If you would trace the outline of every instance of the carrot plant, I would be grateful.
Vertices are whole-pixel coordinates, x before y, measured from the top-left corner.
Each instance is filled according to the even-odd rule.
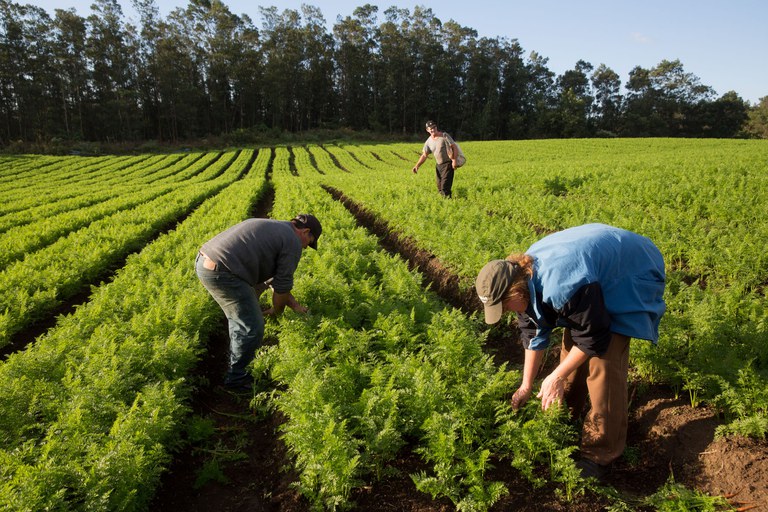
[[[410,452],[422,458],[424,469],[411,475],[417,488],[433,496],[450,498],[459,510],[486,510],[508,492],[504,484],[487,478],[493,464],[515,464],[518,458],[526,457],[520,466],[549,465],[556,450],[572,439],[556,433],[563,429],[562,418],[528,417],[513,412],[506,400],[519,379],[519,373],[496,365],[483,351],[478,321],[448,307],[421,285],[421,277],[408,269],[404,262],[381,251],[375,238],[357,226],[349,213],[314,182],[333,171],[306,180],[300,167],[297,177],[287,171],[288,151],[276,151],[274,179],[277,193],[273,217],[285,218],[300,210],[315,213],[325,228],[317,251],[306,251],[296,275],[296,295],[311,310],[307,317],[299,317],[288,311],[275,327],[279,345],[262,350],[253,367],[276,382],[277,391],[270,397],[286,419],[280,430],[299,471],[299,488],[315,507],[333,510],[349,508],[353,489],[368,479],[382,477],[395,470],[393,463],[399,454]],[[516,451],[517,437],[509,433],[526,427],[542,438],[549,438],[547,449],[532,455]]]
[[[522,251],[546,234],[580,224],[600,221],[650,236],[665,256],[668,282],[665,298],[668,308],[662,322],[658,346],[636,340],[631,347],[633,373],[648,381],[668,384],[687,393],[692,405],[724,403],[716,398],[730,386],[753,385],[737,381],[738,371],[750,360],[763,381],[768,374],[768,312],[764,287],[768,277],[768,255],[764,250],[768,227],[761,214],[768,209],[768,174],[764,173],[768,150],[765,141],[639,140],[612,140],[468,142],[465,149],[474,155],[469,166],[456,172],[453,201],[445,201],[435,193],[431,173],[410,174],[407,155],[414,145],[392,144],[386,152],[376,145],[346,145],[334,150],[337,160],[346,162],[347,172],[324,175],[320,181],[339,190],[438,258],[459,277],[461,288],[471,288],[478,270],[489,260]],[[375,153],[379,158],[361,158],[364,152]],[[371,186],[371,170],[376,173],[375,186]],[[756,425],[761,423],[760,412],[755,412]],[[348,149],[350,157],[339,154]]]

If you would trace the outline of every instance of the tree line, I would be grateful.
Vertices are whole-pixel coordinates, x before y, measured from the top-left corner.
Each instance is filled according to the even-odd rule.
[[[433,119],[457,137],[468,139],[505,139],[620,136],[744,137],[757,110],[732,91],[719,96],[677,60],[664,60],[651,69],[633,68],[624,87],[618,74],[603,63],[596,67],[582,60],[559,76],[548,68],[548,59],[534,51],[526,52],[515,38],[478,36],[477,31],[451,20],[443,23],[429,8],[418,6],[410,10],[391,7],[383,11],[369,3],[355,9],[352,15],[338,18],[330,30],[319,8],[306,4],[298,10],[259,7],[261,29],[247,15],[235,16],[221,0],[193,0],[161,19],[155,0],[131,0],[138,15],[137,25],[126,21],[118,0],[96,0],[85,18],[72,9],[56,9],[53,16],[38,7],[0,0],[0,145],[15,141],[179,141],[215,135],[331,129],[363,130],[392,136],[422,133],[425,119]]]

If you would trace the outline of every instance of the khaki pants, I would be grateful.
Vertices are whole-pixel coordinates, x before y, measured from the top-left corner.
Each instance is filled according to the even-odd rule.
[[[593,356],[568,377],[565,388],[565,400],[574,419],[581,416],[588,395],[591,406],[584,419],[580,449],[582,456],[602,465],[607,465],[620,457],[624,450],[626,443],[628,419],[628,394],[627,385],[629,354],[629,337],[613,333],[606,353],[601,356]],[[570,330],[565,328],[560,355],[561,361],[566,357],[573,346]]]

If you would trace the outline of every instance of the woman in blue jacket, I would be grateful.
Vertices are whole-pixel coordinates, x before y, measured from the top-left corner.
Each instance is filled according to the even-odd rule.
[[[525,356],[522,384],[512,397],[512,406],[517,409],[529,399],[552,331],[555,327],[564,327],[559,364],[543,381],[538,395],[545,410],[564,397],[572,415],[579,416],[589,395],[591,408],[584,419],[578,464],[583,476],[602,478],[611,463],[621,455],[626,445],[628,411],[627,381],[630,337],[657,342],[659,322],[664,312],[665,269],[661,253],[649,239],[633,232],[602,224],[587,224],[552,234],[533,244],[525,254],[512,254],[505,260],[493,260],[484,266],[476,279],[476,290],[484,306],[486,323],[497,323],[503,312],[514,311],[517,315]]]

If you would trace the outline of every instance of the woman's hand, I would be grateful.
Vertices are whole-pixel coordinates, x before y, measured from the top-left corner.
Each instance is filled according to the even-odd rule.
[[[553,373],[546,377],[542,383],[540,391],[536,397],[542,399],[542,409],[547,410],[552,405],[557,402],[562,402],[565,390],[565,379],[561,378]]]
[[[527,387],[520,387],[513,395],[511,401],[511,405],[514,410],[517,410],[527,402],[530,397],[532,393],[531,388]]]

